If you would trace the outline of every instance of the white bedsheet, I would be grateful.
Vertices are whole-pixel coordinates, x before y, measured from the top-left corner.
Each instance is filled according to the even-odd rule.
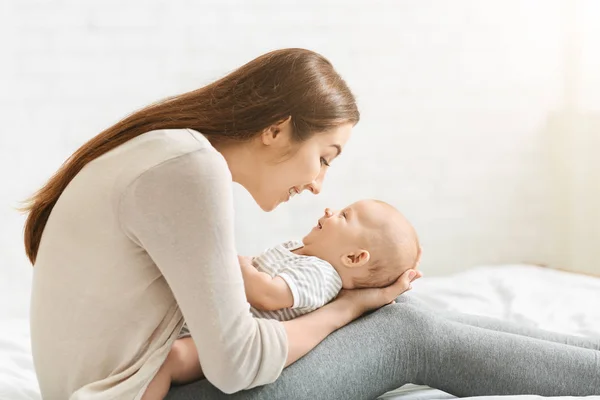
[[[425,278],[415,283],[412,293],[433,307],[489,316],[516,321],[549,330],[580,335],[600,335],[600,279],[524,265],[509,265],[492,267],[481,267],[447,277]],[[28,322],[25,318],[0,321],[0,400],[41,400],[30,354]],[[443,392],[423,386],[407,385],[380,398],[387,400],[447,399],[453,397]],[[540,396],[489,396],[475,398],[481,400],[505,400],[510,399],[527,400],[540,399]],[[600,396],[591,396],[584,399],[598,399]],[[562,397],[561,400],[570,399],[575,397]]]
[[[505,265],[476,268],[446,277],[423,278],[415,283],[411,295],[417,297],[436,309],[457,311],[509,320],[551,331],[583,336],[600,336],[600,279],[528,265]],[[406,385],[379,398],[387,400],[454,399],[447,393],[424,386]],[[529,400],[541,399],[541,396],[489,396],[473,398],[478,400],[507,399]],[[584,399],[600,399],[600,396],[589,396]],[[560,397],[561,400],[573,399],[577,397]],[[547,397],[544,399],[551,399],[559,397]]]
[[[12,319],[8,320],[0,321],[0,400],[39,400],[41,399],[33,367],[33,362],[31,356],[29,334],[29,322],[25,319]]]

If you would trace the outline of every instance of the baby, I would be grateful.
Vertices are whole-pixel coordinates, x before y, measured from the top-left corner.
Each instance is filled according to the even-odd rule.
[[[415,230],[403,215],[389,204],[376,200],[361,200],[339,211],[326,210],[313,229],[299,242],[287,242],[269,249],[254,259],[239,257],[247,299],[251,306],[251,311],[256,317],[277,319],[283,321],[295,318],[323,306],[335,298],[341,289],[384,287],[396,281],[404,271],[417,266],[420,255],[420,246]],[[174,345],[167,359],[149,386],[142,400],[163,399],[172,383],[186,383],[203,377],[195,345],[184,327],[183,333]]]

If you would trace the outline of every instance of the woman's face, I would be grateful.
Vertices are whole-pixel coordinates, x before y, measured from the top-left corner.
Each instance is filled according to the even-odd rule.
[[[280,203],[288,201],[292,196],[307,189],[316,195],[320,192],[326,172],[333,161],[342,151],[350,136],[353,127],[350,123],[341,125],[331,130],[313,135],[310,139],[300,143],[294,143],[292,139],[292,127],[289,119],[266,130],[260,135],[262,151],[258,154],[257,173],[252,175],[257,179],[247,188],[259,206],[266,211],[270,211],[276,208]]]

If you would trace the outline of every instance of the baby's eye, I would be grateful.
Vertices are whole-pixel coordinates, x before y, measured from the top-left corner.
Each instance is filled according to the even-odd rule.
[[[341,214],[343,217],[344,218],[346,219],[346,213],[344,210]]]
[[[321,165],[325,165],[325,166],[329,167],[330,165],[325,158],[321,157],[320,159]]]

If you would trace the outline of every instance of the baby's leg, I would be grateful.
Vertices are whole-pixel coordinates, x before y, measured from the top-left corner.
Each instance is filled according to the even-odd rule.
[[[142,400],[162,400],[166,396],[171,384],[180,384],[189,383],[202,378],[203,374],[199,361],[197,350],[191,337],[186,337],[181,339],[177,339],[173,344],[169,354],[161,367],[151,382],[143,395]]]

